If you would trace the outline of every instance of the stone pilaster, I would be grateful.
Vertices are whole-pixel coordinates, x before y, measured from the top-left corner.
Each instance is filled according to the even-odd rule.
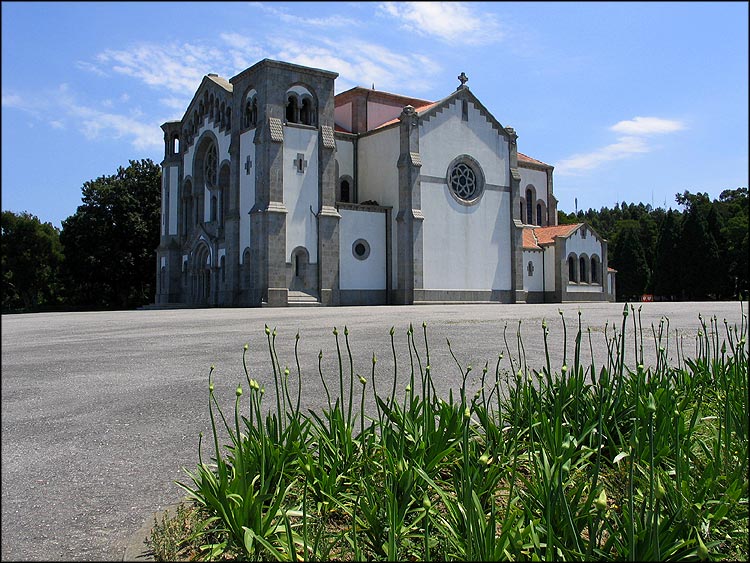
[[[330,122],[321,126],[318,145],[319,171],[318,179],[320,208],[317,214],[318,242],[318,263],[319,297],[321,303],[325,305],[338,305],[340,296],[339,287],[339,225],[340,215],[335,207],[336,191],[335,144],[333,129],[332,114]]]
[[[508,138],[511,200],[509,222],[511,231],[509,238],[511,242],[511,292],[513,303],[526,303],[526,293],[523,288],[523,224],[520,215],[516,218],[515,213],[519,213],[520,199],[520,188],[521,176],[518,170],[517,135],[513,127],[506,127],[505,131]]]
[[[421,209],[421,193],[420,170],[422,165],[419,147],[418,117],[413,106],[406,106],[400,116],[400,153],[397,165],[398,171],[399,203],[397,217],[397,285],[395,300],[396,304],[410,304],[414,302],[414,289],[423,289],[423,231],[422,226],[424,218]]]

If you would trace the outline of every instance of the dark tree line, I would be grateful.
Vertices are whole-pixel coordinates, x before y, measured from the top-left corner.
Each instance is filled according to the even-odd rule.
[[[116,174],[85,182],[82,188],[82,203],[74,214],[63,221],[61,230],[29,213],[2,212],[2,312],[20,311],[129,309],[153,302],[155,293],[155,250],[159,242],[161,168],[149,159],[129,162],[128,168],[119,167]]]
[[[706,193],[693,194],[687,191],[675,197],[682,210],[653,209],[650,205],[623,203],[614,207],[567,214],[559,211],[558,216],[560,224],[586,221],[604,238],[609,241],[609,265],[617,270],[617,296],[620,301],[637,299],[644,294],[652,294],[657,299],[678,300],[732,299],[748,295],[748,191],[745,187],[721,192],[719,198],[712,201]]]

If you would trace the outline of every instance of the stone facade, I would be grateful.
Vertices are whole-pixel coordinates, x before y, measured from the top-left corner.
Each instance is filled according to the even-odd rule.
[[[581,281],[570,281],[563,247],[551,265],[557,271],[541,289],[525,287],[527,255],[525,228],[556,226],[556,201],[552,192],[552,167],[518,152],[516,130],[502,126],[470,91],[462,72],[457,90],[437,103],[358,87],[335,96],[336,73],[265,59],[228,80],[213,74],[205,76],[181,120],[163,124],[164,140],[161,241],[157,251],[157,306],[285,306],[301,302],[325,305],[394,304],[453,301],[511,302],[613,299],[614,273],[607,271],[606,240],[589,253],[605,273],[590,280],[585,292],[578,291]]]

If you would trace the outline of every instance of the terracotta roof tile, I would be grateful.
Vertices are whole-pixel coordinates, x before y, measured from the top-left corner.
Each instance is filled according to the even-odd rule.
[[[551,166],[541,161],[532,158],[518,151],[517,156],[519,162],[523,162],[540,165],[540,166],[551,167]]]
[[[554,239],[559,236],[566,237],[582,225],[582,223],[577,223],[575,224],[550,226],[546,227],[534,227],[533,230],[539,245],[551,244],[554,243]]]
[[[531,250],[541,250],[541,247],[537,243],[537,239],[534,233],[534,229],[531,227],[524,227],[523,229],[522,238],[523,248]]]

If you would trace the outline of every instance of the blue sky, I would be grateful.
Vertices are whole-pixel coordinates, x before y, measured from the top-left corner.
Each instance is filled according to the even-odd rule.
[[[469,77],[468,86],[502,125],[517,129],[519,151],[555,166],[554,187],[562,210],[610,207],[619,202],[647,203],[657,207],[675,207],[675,194],[687,190],[717,197],[723,189],[748,186],[748,4],[744,2],[586,3],[511,2],[469,3],[388,2],[274,3],[214,2],[83,3],[2,2],[2,210],[27,211],[57,226],[77,210],[84,181],[111,174],[132,159],[150,158],[158,163],[163,158],[162,122],[181,118],[202,77],[211,71],[228,78],[266,57],[338,72],[337,93],[359,85],[430,100],[442,99],[456,88],[461,71]]]

